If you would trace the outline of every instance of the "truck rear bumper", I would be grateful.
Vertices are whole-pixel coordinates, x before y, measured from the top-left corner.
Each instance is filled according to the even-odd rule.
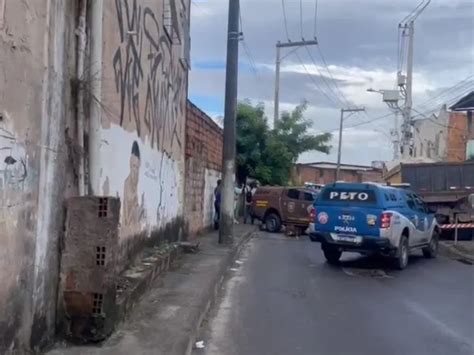
[[[332,237],[330,233],[313,232],[309,234],[311,242],[321,242],[322,248],[329,247],[333,247],[337,248],[342,251],[350,251],[371,254],[376,253],[380,253],[385,254],[393,252],[395,249],[391,244],[388,238],[364,236],[357,236],[360,238],[360,242],[337,241]]]

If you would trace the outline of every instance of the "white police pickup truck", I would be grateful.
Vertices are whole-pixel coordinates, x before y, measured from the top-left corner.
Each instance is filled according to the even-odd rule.
[[[413,191],[370,183],[336,183],[326,185],[318,196],[311,212],[313,222],[310,227],[310,239],[314,242],[320,242],[325,256],[329,263],[337,263],[341,256],[342,252],[356,252],[364,254],[372,254],[376,253],[393,257],[397,268],[403,269],[407,266],[410,252],[420,248],[426,258],[434,258],[437,254],[440,229],[433,214],[424,203]]]

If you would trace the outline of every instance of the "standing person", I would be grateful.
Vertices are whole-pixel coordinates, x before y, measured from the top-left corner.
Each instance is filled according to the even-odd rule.
[[[219,228],[220,215],[221,197],[221,182],[220,178],[217,182],[217,186],[215,187],[214,194],[214,205],[215,209],[214,222],[214,228],[217,229]]]
[[[253,215],[252,206],[252,204],[253,196],[256,190],[254,182],[249,185],[245,185],[245,197],[244,195],[245,200],[244,223],[248,223],[247,222],[249,219],[252,225],[254,221]]]
[[[237,224],[239,223],[238,220],[240,196],[241,196],[243,192],[243,188],[242,185],[238,184],[234,189],[234,223]]]

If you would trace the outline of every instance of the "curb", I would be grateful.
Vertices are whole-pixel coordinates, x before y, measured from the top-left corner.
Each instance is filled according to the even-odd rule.
[[[450,258],[453,259],[469,264],[474,264],[474,256],[465,253],[459,250],[452,245],[447,243],[443,242],[440,241],[439,246],[439,250],[441,254]]]
[[[237,244],[233,245],[231,251],[224,257],[214,281],[214,287],[211,287],[208,294],[200,307],[199,306],[198,315],[195,324],[192,324],[190,333],[188,337],[188,343],[184,354],[188,355],[192,352],[197,335],[202,323],[210,308],[214,303],[223,283],[226,273],[233,262],[240,253],[245,244],[252,238],[256,231],[249,231],[244,234],[239,240]]]

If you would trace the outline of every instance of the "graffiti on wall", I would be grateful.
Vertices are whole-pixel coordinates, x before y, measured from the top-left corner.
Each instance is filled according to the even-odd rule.
[[[123,199],[123,210],[122,221],[124,228],[131,231],[140,229],[146,218],[144,203],[144,194],[142,194],[139,202],[138,190],[139,178],[141,163],[140,150],[137,142],[135,140],[132,145],[130,158],[129,159],[129,163],[130,169],[129,174],[125,181]]]
[[[20,191],[24,190],[26,181],[28,176],[28,164],[26,152],[21,145],[17,143],[16,139],[13,134],[0,128],[0,191],[1,199],[0,206],[7,207],[14,203],[13,198]]]
[[[173,58],[173,50],[171,39],[164,29],[163,21],[152,8],[141,5],[138,0],[115,0],[118,29],[120,36],[120,43],[112,59],[116,91],[120,99],[120,110],[119,118],[120,126],[133,127],[139,137],[143,138],[148,137],[152,148],[156,147],[160,150],[171,153],[176,146],[181,147],[181,133],[183,129],[183,124],[181,118],[185,116],[186,72],[180,65],[178,58]],[[175,1],[169,1],[173,14],[177,11]]]

